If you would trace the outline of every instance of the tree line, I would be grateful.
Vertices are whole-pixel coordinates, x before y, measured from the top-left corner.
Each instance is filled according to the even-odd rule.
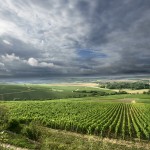
[[[145,82],[108,82],[104,83],[100,83],[100,87],[102,88],[115,89],[130,89],[134,90],[143,89],[149,89],[150,87],[149,83]]]

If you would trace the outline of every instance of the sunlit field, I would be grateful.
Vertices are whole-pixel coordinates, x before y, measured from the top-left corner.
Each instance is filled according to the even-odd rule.
[[[56,85],[38,84],[40,85],[30,84],[24,84],[16,85],[14,84],[10,85],[6,84],[0,86],[1,92],[0,90],[1,99],[0,103],[2,123],[1,130],[5,129],[6,139],[4,143],[10,144],[31,149],[47,149],[51,147],[58,149],[61,143],[64,136],[69,144],[62,143],[64,149],[76,149],[78,145],[84,150],[93,142],[95,146],[91,146],[94,150],[98,149],[99,146],[106,141],[108,149],[127,149],[126,144],[129,145],[128,149],[141,149],[145,150],[149,147],[150,133],[150,94],[130,94],[126,93],[124,94],[105,88],[100,88],[98,84],[90,86],[85,84],[83,85],[70,85],[61,84],[60,86]],[[93,140],[87,142],[86,139],[92,137]],[[67,137],[74,138],[71,143]],[[57,144],[53,139],[58,138]],[[78,142],[83,140],[84,145]],[[117,140],[115,145],[112,140]],[[72,142],[76,142],[76,147]],[[35,140],[38,143],[34,143]],[[123,142],[123,145],[119,144]],[[6,117],[3,116],[4,113]],[[108,139],[104,141],[103,139]]]

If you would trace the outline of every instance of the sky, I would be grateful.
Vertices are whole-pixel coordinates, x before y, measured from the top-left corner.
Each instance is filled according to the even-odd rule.
[[[82,76],[119,75],[130,74],[134,75],[141,74],[150,75],[150,0],[0,0],[0,77],[40,77],[44,76],[48,77],[53,76]]]

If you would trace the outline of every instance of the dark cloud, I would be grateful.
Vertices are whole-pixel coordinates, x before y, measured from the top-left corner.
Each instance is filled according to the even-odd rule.
[[[124,1],[116,0],[111,1],[101,0],[97,0],[93,1],[85,0],[70,1],[66,0],[59,1],[55,0],[35,0],[28,0],[24,1],[20,0],[6,0],[5,2],[1,2],[0,9],[0,75],[23,76],[42,76],[65,75],[90,75],[133,74],[150,74],[150,52],[149,54],[150,46],[150,32],[149,28],[150,24],[150,0],[128,0]]]
[[[24,58],[29,59],[27,58],[33,57],[38,58],[36,57],[41,57],[41,53],[42,53],[38,47],[36,48],[32,45],[29,43],[25,43],[21,40],[17,39],[7,36],[1,36],[0,39],[0,55],[10,54],[14,53],[18,56],[22,58]],[[5,40],[9,42],[11,43],[9,44],[7,44],[2,41]]]

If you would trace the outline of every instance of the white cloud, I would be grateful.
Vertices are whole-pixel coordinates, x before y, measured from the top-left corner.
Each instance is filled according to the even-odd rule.
[[[69,50],[70,55],[68,56],[67,54],[67,58],[72,56],[75,52],[75,47],[76,41],[81,42],[83,38],[88,31],[87,24],[84,24],[84,21],[77,11],[71,12],[74,8],[75,3],[73,2],[69,2],[68,7],[65,4],[63,9],[61,8],[62,3],[56,1],[52,1],[50,2],[54,5],[50,5],[50,9],[46,9],[37,5],[32,1],[28,1],[28,0],[25,2],[16,0],[15,2],[11,0],[6,0],[0,8],[3,12],[9,12],[11,15],[7,18],[6,19],[5,15],[0,15],[1,19],[0,20],[0,33],[1,35],[6,34],[23,41],[23,42],[32,44],[33,46],[37,48],[37,47],[43,52],[41,53],[47,52],[56,54],[55,53],[55,51],[59,51],[59,53],[64,53],[64,52]],[[65,48],[64,50],[64,45],[67,45],[67,49]]]
[[[55,65],[52,63],[42,62],[38,62],[38,60],[34,58],[29,58],[27,62],[30,66],[37,67],[53,67]]]
[[[13,53],[12,54],[8,55],[10,54],[2,55],[1,58],[2,60],[7,62],[18,61],[21,59]]]
[[[5,64],[0,62],[0,69],[4,68],[5,65],[3,65]]]
[[[54,65],[55,64],[51,63],[42,62],[38,64],[42,67],[53,67]]]
[[[67,6],[65,0],[60,1],[54,0],[44,0],[46,1],[38,0],[28,0],[24,1],[20,0],[6,0],[0,3],[0,42],[1,46],[0,55],[0,61],[5,64],[6,67],[15,72],[17,70],[26,70],[35,74],[39,74],[40,70],[43,74],[45,71],[50,70],[50,74],[53,72],[59,74],[67,73],[73,74],[77,73],[81,74],[93,72],[99,73],[107,71],[111,73],[111,67],[116,70],[122,65],[129,64],[126,68],[130,67],[133,64],[139,64],[136,66],[140,66],[141,62],[148,65],[150,61],[147,59],[149,52],[149,34],[150,18],[148,6],[144,3],[139,6],[139,2],[133,2],[131,1],[125,4],[117,0],[113,3],[104,0],[100,1],[99,0],[93,1],[86,0],[68,1]],[[86,53],[79,53],[78,49],[87,49],[94,52],[106,55],[106,57],[100,57]],[[91,55],[90,59],[86,59],[86,55]],[[143,68],[139,67],[139,71]]]
[[[4,63],[0,62],[0,75],[2,75],[7,74],[5,73],[9,71],[7,70]]]
[[[8,45],[12,45],[13,44],[8,41],[7,40],[3,40],[4,43]]]
[[[34,58],[29,58],[28,60],[28,64],[32,66],[38,66],[38,61]]]

